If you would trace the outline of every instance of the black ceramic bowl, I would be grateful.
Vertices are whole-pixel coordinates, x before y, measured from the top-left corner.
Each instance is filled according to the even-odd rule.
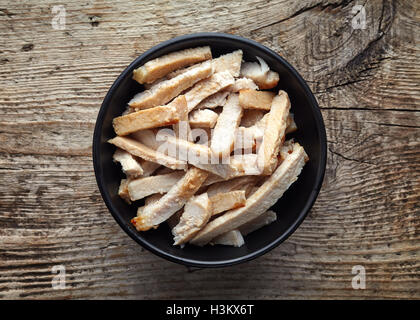
[[[326,137],[324,124],[317,102],[306,83],[293,67],[275,52],[254,41],[231,35],[218,33],[198,33],[178,37],[164,42],[145,52],[127,67],[116,80],[105,97],[97,118],[93,141],[93,159],[96,178],[102,196],[113,217],[127,234],[141,245],[154,253],[171,261],[191,266],[202,267],[216,267],[233,265],[253,259],[269,251],[282,242],[296,230],[311,208],[319,192],[324,176],[326,161]],[[174,246],[170,230],[165,222],[155,230],[139,233],[129,222],[136,214],[137,206],[125,203],[117,194],[122,175],[120,167],[111,160],[115,147],[106,142],[115,135],[112,125],[112,119],[120,115],[133,95],[143,90],[142,86],[132,79],[132,71],[152,59],[177,50],[206,45],[210,46],[214,57],[239,49],[243,50],[245,61],[256,61],[256,56],[263,58],[272,69],[280,74],[280,81],[277,89],[283,89],[288,93],[291,101],[291,111],[295,116],[295,121],[299,129],[293,136],[305,149],[310,158],[297,180],[271,209],[277,212],[278,218],[275,222],[246,236],[244,245],[239,248],[218,245],[201,247],[187,245],[182,249],[178,246]]]

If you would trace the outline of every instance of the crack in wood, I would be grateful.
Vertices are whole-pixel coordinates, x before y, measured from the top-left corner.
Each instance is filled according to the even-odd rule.
[[[347,157],[338,152],[331,149],[331,147],[328,147],[328,150],[332,153],[346,160],[360,163],[365,164],[374,165],[378,165],[375,163],[363,160],[352,158]]]
[[[361,82],[366,81],[366,79],[357,79],[349,81],[342,83],[341,83],[327,87],[323,90],[319,91],[315,91],[314,94],[326,93],[331,90],[331,89],[345,86]]]
[[[304,7],[300,9],[291,15],[285,18],[281,19],[260,27],[251,30],[251,33],[266,28],[276,25],[289,20],[298,16],[304,13],[318,8],[322,11],[329,7],[334,8],[340,7],[340,6],[344,7],[346,6],[354,0],[344,0],[337,3],[329,3],[325,4],[322,2],[317,3],[314,5],[306,7]]]
[[[382,126],[395,127],[409,128],[413,128],[420,129],[420,126],[403,125],[397,124],[381,123],[374,123],[374,124]]]
[[[328,110],[347,111],[383,111],[402,112],[407,112],[420,113],[420,110],[410,109],[405,109],[385,108],[377,108],[357,107],[347,107],[349,108],[343,107],[320,107],[321,110]]]

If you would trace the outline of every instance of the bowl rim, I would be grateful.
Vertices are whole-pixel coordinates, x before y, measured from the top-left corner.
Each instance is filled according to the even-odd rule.
[[[191,267],[206,268],[211,268],[231,266],[249,261],[261,256],[276,247],[290,236],[300,225],[307,216],[315,201],[321,188],[326,168],[327,150],[327,143],[325,127],[322,115],[318,104],[312,92],[306,82],[294,68],[282,57],[274,51],[263,45],[253,40],[230,34],[214,32],[199,32],[180,36],[164,41],[149,49],[138,57],[127,67],[123,71],[114,82],[108,91],[104,99],[97,116],[93,137],[92,155],[95,175],[99,190],[104,201],[108,209],[113,217],[123,230],[135,241],[143,247],[158,256],[173,262]],[[107,192],[101,172],[100,163],[100,141],[105,113],[108,107],[115,90],[119,87],[120,83],[131,73],[133,68],[150,55],[166,47],[178,42],[190,41],[197,38],[221,39],[244,43],[248,45],[253,46],[271,56],[284,65],[296,78],[300,86],[302,87],[314,113],[316,127],[319,134],[321,151],[320,154],[320,160],[314,186],[310,195],[305,205],[292,225],[279,238],[260,249],[241,257],[216,261],[206,261],[184,258],[169,253],[156,247],[141,237],[138,232],[134,232],[122,218],[113,204],[110,196]]]

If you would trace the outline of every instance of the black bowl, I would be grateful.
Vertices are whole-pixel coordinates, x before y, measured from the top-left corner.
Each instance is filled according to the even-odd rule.
[[[139,57],[124,70],[111,87],[104,100],[98,115],[93,140],[93,159],[96,178],[102,196],[113,217],[127,234],[141,245],[154,253],[171,261],[195,267],[216,267],[233,265],[253,259],[269,251],[282,242],[296,230],[311,208],[319,192],[323,180],[326,163],[326,137],[324,123],[316,100],[306,83],[293,67],[275,52],[254,41],[231,35],[219,33],[198,33],[178,37],[164,42],[147,51]],[[295,115],[295,121],[299,129],[293,136],[305,149],[310,158],[297,180],[272,208],[278,215],[277,221],[246,236],[244,245],[239,248],[216,245],[212,246],[198,247],[187,245],[182,249],[178,246],[174,246],[170,230],[165,222],[155,230],[139,233],[129,222],[136,214],[137,206],[125,203],[117,194],[122,174],[119,166],[112,162],[112,157],[115,147],[106,142],[115,135],[112,125],[112,119],[120,115],[133,95],[143,90],[142,86],[132,79],[132,71],[152,59],[174,51],[205,45],[210,45],[214,57],[239,49],[243,50],[245,61],[256,61],[256,56],[263,58],[271,68],[280,74],[280,81],[277,89],[283,89],[288,93],[291,101],[291,110]]]

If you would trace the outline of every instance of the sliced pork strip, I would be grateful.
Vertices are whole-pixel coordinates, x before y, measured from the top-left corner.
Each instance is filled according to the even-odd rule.
[[[232,166],[236,168],[238,172],[242,172],[243,175],[261,175],[262,171],[258,164],[257,159],[258,161],[258,155],[256,154],[249,153],[247,154],[240,154],[234,155],[230,157],[230,162]]]
[[[238,92],[241,90],[249,89],[253,90],[257,90],[258,88],[258,87],[253,80],[249,78],[244,77],[242,78],[236,79],[235,82],[229,89],[231,92]]]
[[[269,210],[252,220],[240,226],[238,229],[244,237],[245,236],[273,222],[277,219],[277,214],[273,211]]]
[[[117,135],[126,135],[141,130],[165,126],[180,122],[182,115],[186,112],[187,106],[187,101],[184,95],[181,95],[176,98],[170,103],[164,106],[160,106],[138,111],[114,118],[113,121],[113,126]]]
[[[206,61],[205,63],[186,72],[172,79],[162,81],[148,89],[135,95],[129,102],[130,107],[137,110],[150,108],[166,104],[185,90],[193,86],[195,83],[208,77],[212,74],[213,70],[210,62]]]
[[[246,202],[245,191],[243,190],[235,190],[237,191],[232,191],[225,193],[219,193],[211,197],[210,200],[212,206],[212,210],[211,215],[216,215],[222,212],[244,206]]]
[[[270,112],[267,114],[268,116],[263,138],[262,143],[258,151],[258,165],[264,175],[269,175],[273,171],[277,164],[277,155],[282,143],[284,142],[285,134],[290,107],[290,101],[287,93],[283,91],[279,91],[279,93],[273,100]]]
[[[239,90],[239,103],[243,109],[257,109],[262,110],[269,111],[271,107],[272,101],[276,93],[269,91],[260,91],[248,89],[246,90]]]
[[[149,61],[142,66],[133,71],[133,79],[142,84],[147,83],[149,84],[177,69],[212,58],[211,51],[209,45],[204,47],[191,48],[173,52]]]
[[[233,84],[234,80],[233,76],[227,71],[222,72],[213,73],[213,75],[206,79],[200,81],[193,86],[190,90],[185,93],[186,100],[187,102],[188,112],[190,112],[202,101],[206,98],[219,91]]]
[[[148,161],[155,162],[175,170],[178,169],[187,169],[187,163],[184,161],[178,160],[155,150],[154,150],[135,140],[130,138],[118,136],[108,141],[108,142],[128,152],[133,155],[140,157]]]
[[[129,136],[134,139],[148,147],[154,150],[158,149],[162,143],[161,141],[157,141],[157,129],[151,130],[153,129],[148,129],[144,130],[136,131]]]
[[[271,71],[265,61],[259,57],[257,57],[258,62],[246,62],[242,64],[240,74],[243,77],[250,78],[258,85],[259,89],[269,89],[273,88],[278,84],[279,80],[279,75],[277,72]]]
[[[245,244],[244,238],[243,237],[240,231],[237,230],[233,230],[228,232],[217,237],[211,241],[214,244],[225,245],[229,246],[240,247]]]
[[[162,194],[169,191],[173,185],[177,183],[181,179],[185,173],[184,171],[176,171],[171,173],[152,176],[131,180],[128,184],[128,190],[131,200],[134,201],[138,200],[150,195],[158,193]]]
[[[191,127],[196,128],[213,128],[215,125],[217,121],[219,115],[215,112],[209,109],[201,109],[197,110],[193,110],[189,115],[189,122]]]
[[[192,197],[185,205],[184,210],[179,220],[179,223],[172,229],[172,233],[174,237],[174,245],[179,245],[183,244],[187,242],[208,222],[210,218],[212,213],[211,206],[212,204],[209,199],[207,193],[204,193],[198,196]]]
[[[114,151],[113,159],[115,162],[119,162],[121,165],[122,171],[130,178],[135,178],[141,176],[143,173],[143,169],[141,165],[131,154],[124,150],[117,148],[115,152]]]
[[[147,177],[153,174],[161,165],[158,163],[153,162],[149,161],[139,158],[139,161],[142,166],[143,170],[142,178],[143,177]]]
[[[231,93],[227,90],[223,90],[221,91],[213,94],[202,101],[197,105],[196,109],[213,109],[225,105],[227,98],[227,96]]]
[[[221,56],[212,60],[211,61],[213,65],[214,70],[215,74],[217,72],[222,72],[226,71],[230,72],[233,77],[238,77],[240,73],[242,61],[243,54],[242,50],[236,50],[236,51]]]
[[[234,152],[236,154],[249,153],[256,148],[257,144],[262,141],[267,123],[269,113],[264,114],[259,110],[244,110],[244,115],[241,121],[241,126],[237,129],[235,137]],[[297,127],[294,121],[293,114],[289,113],[287,120],[287,127],[285,132],[286,134],[291,133],[297,130]],[[252,111],[261,112],[261,114],[249,115],[250,119],[243,121],[247,114],[246,111]],[[244,149],[244,152],[239,151]]]
[[[159,200],[163,195],[164,194],[157,193],[152,195],[151,195],[145,198],[145,204],[146,206],[151,204]]]
[[[233,149],[234,142],[236,129],[238,128],[242,116],[243,110],[239,103],[239,99],[238,94],[232,93],[234,94],[230,94],[221,114],[219,116],[216,124],[214,129],[211,141],[210,148],[214,154],[222,157],[226,157],[230,154]]]
[[[236,50],[236,51],[226,54],[210,60],[214,73],[227,71],[235,78],[239,76],[241,70],[242,58],[243,53],[242,50]],[[207,61],[185,68],[174,71],[167,75],[166,79],[171,79],[176,77],[189,71],[194,68],[199,67],[203,64],[209,62]]]

